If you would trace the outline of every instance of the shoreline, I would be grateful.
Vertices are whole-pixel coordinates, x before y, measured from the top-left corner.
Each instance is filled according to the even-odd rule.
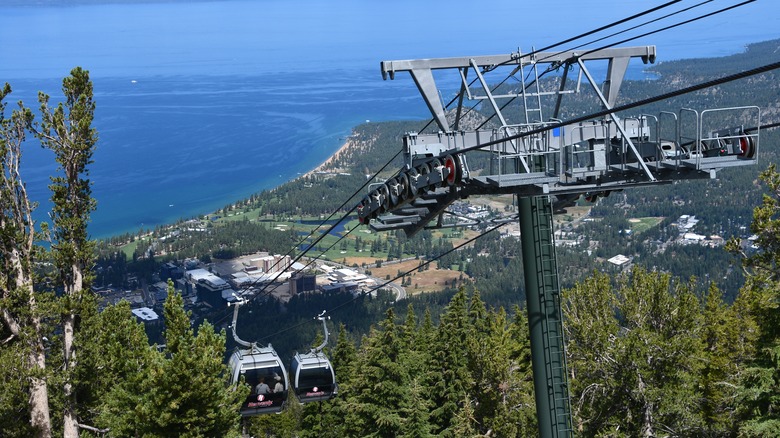
[[[270,188],[261,190],[258,193],[268,190],[273,190],[284,184],[292,182],[300,178],[312,176],[321,171],[328,165],[340,157],[342,153],[350,149],[354,144],[350,137],[347,137],[344,143],[324,161],[312,169],[305,173],[284,181]],[[181,216],[178,220],[189,220],[204,215],[208,216],[217,215],[221,208],[232,207],[241,200],[233,200],[225,202],[222,207],[192,216],[186,218]],[[124,234],[137,234],[145,228],[142,226],[126,232],[115,232],[100,237],[90,236],[96,240],[108,240],[114,237]],[[177,220],[172,220],[156,225],[164,228],[175,227]],[[338,169],[334,169],[336,172]]]
[[[332,154],[324,161],[320,164],[311,170],[301,176],[306,177],[311,176],[320,171],[325,167],[333,162],[340,157],[340,155],[349,149],[353,146],[352,140],[348,137],[339,149]]]

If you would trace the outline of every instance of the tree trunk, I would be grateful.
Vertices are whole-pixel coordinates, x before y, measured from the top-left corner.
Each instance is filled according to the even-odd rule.
[[[36,433],[36,437],[41,438],[46,438],[51,437],[51,432],[50,412],[48,400],[48,389],[46,380],[34,376],[31,380],[30,391],[31,423]],[[45,369],[45,357],[43,345],[39,337],[34,348],[30,353],[29,360],[30,368]],[[36,333],[40,333],[40,322],[39,318],[34,318],[33,324]]]
[[[33,338],[28,340],[23,339],[19,341],[28,343],[29,352],[28,359],[28,365],[30,369],[44,371],[46,367],[44,346],[42,341],[41,324],[31,279],[21,263],[19,251],[14,249],[10,252],[9,259],[10,264],[16,275],[16,287],[26,292],[28,299],[29,310],[32,315],[29,322],[32,327]],[[36,436],[41,438],[50,437],[52,432],[48,399],[48,387],[45,379],[32,376],[30,380],[30,424],[34,428]],[[22,334],[19,322],[12,316],[8,309],[3,309],[3,319],[15,338]]]
[[[51,427],[50,410],[48,400],[48,387],[45,379],[33,376],[31,379],[30,392],[31,418],[31,424],[34,428],[36,432],[36,436],[42,438],[51,436]],[[32,315],[31,322],[33,329],[34,337],[29,355],[29,364],[31,369],[38,369],[42,371],[46,369],[45,349],[42,341],[41,324],[34,293],[32,281],[27,279],[25,288],[28,292],[29,297],[28,301]]]
[[[74,334],[75,330],[76,316],[71,308],[63,321],[64,364],[65,372],[64,396],[65,402],[63,423],[63,436],[66,438],[75,438],[79,436],[79,432],[75,396],[71,379],[71,374],[76,366],[76,355],[74,345]],[[80,301],[79,297],[83,288],[83,277],[81,269],[77,264],[72,265],[73,281],[69,286],[71,287],[69,294],[74,300]]]
[[[73,342],[74,335],[75,317],[74,313],[69,313],[65,318],[63,325],[64,335],[65,373],[66,377],[63,389],[65,402],[63,422],[63,436],[66,438],[74,438],[79,436],[78,423],[75,410],[75,403],[71,379],[69,374],[75,369],[75,364]]]

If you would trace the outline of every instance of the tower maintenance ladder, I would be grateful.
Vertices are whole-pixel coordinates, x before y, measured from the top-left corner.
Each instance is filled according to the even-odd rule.
[[[549,436],[562,437],[571,436],[572,424],[570,403],[559,283],[553,231],[552,204],[548,196],[525,198],[521,203],[521,236],[526,277],[526,289],[531,336],[534,341],[532,346],[533,368],[534,374],[542,374],[543,378],[534,380],[540,384],[544,382],[544,387],[535,387],[537,402],[542,404],[543,408],[539,411],[549,415],[544,415],[539,418],[540,436]]]

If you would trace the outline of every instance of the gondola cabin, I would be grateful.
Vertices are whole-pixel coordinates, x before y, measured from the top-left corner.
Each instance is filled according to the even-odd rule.
[[[312,352],[304,354],[296,353],[292,360],[290,370],[292,383],[296,396],[301,403],[328,400],[337,394],[338,388],[333,368],[327,357],[321,352]]]
[[[236,350],[228,361],[232,374],[232,384],[246,384],[252,389],[242,405],[240,412],[242,416],[251,416],[263,414],[280,412],[285,406],[288,393],[288,383],[287,374],[279,357],[269,343],[269,347],[260,347],[253,345],[248,349]]]

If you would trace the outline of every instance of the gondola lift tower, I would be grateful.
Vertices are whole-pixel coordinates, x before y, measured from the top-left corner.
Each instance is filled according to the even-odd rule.
[[[390,61],[381,62],[382,77],[394,79],[398,73],[409,72],[433,118],[437,132],[407,133],[403,138],[404,166],[394,176],[370,190],[357,207],[359,220],[377,231],[402,229],[410,236],[422,229],[446,227],[447,207],[456,200],[475,195],[508,194],[517,195],[537,414],[540,437],[567,437],[573,435],[559,287],[552,218],[554,212],[574,204],[581,195],[590,201],[616,190],[665,184],[685,179],[713,179],[721,169],[757,163],[761,112],[757,106],[704,109],[683,108],[654,115],[619,116],[612,111],[631,59],[653,64],[657,55],[654,45],[582,51],[512,53],[501,55]],[[594,92],[604,116],[570,123],[559,119],[566,95],[580,92],[583,83]],[[460,87],[455,108],[447,110],[433,74],[453,74]],[[492,123],[472,129],[464,125],[468,101],[488,105],[493,111]],[[489,158],[489,167],[478,174],[469,171],[468,159],[480,154]],[[598,83],[588,66],[606,63],[606,77]],[[497,74],[518,79],[515,86],[494,86],[503,82],[493,79]],[[539,78],[552,71],[562,72],[541,84]]]

